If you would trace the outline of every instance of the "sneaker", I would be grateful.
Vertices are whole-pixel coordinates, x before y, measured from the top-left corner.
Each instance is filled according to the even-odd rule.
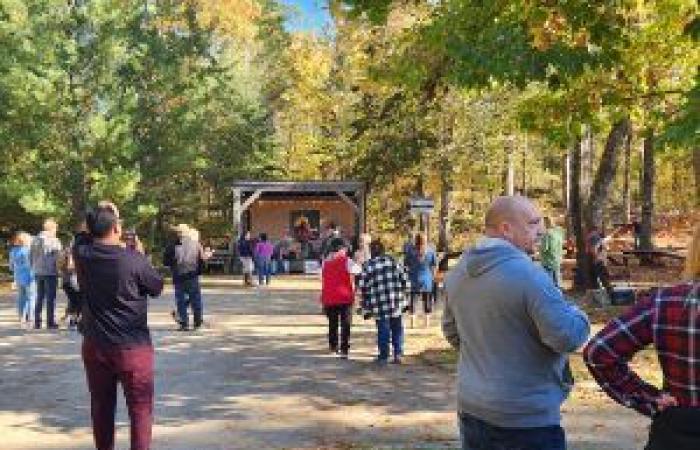
[[[337,354],[339,352],[338,348],[334,347],[329,347],[329,353],[333,354]]]
[[[374,361],[374,362],[377,366],[382,367],[386,366],[388,363],[388,359],[376,357]]]
[[[347,360],[348,358],[349,357],[347,352],[340,352],[339,354],[339,358],[343,360]]]
[[[397,365],[401,365],[403,361],[402,360],[402,356],[394,356],[392,362]]]
[[[177,330],[177,331],[184,332],[189,331],[189,327],[187,325],[183,325],[181,324]]]

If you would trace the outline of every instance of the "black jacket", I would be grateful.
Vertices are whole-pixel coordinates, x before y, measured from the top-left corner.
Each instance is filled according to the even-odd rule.
[[[147,322],[147,296],[158,296],[162,292],[163,280],[144,255],[135,250],[116,245],[105,245],[91,242],[86,236],[76,237],[74,256],[80,289],[84,296],[81,325],[84,336],[101,344],[114,346],[151,345],[151,340]]]

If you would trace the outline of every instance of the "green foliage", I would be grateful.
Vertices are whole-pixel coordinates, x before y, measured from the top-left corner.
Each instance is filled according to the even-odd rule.
[[[37,216],[52,214],[63,220],[76,220],[87,203],[108,197],[122,205],[128,222],[150,229],[175,220],[198,222],[201,208],[227,210],[227,183],[235,178],[261,172],[272,151],[271,101],[274,81],[260,75],[275,64],[275,48],[284,42],[281,19],[273,2],[248,2],[249,17],[236,17],[238,26],[247,21],[249,28],[262,30],[258,36],[248,36],[250,46],[243,48],[227,34],[232,28],[205,20],[207,2],[94,0],[67,4],[56,0],[0,1],[0,138],[7,144],[0,158],[0,204],[10,205]]]
[[[356,178],[367,181],[371,192],[368,204],[371,228],[380,233],[397,233],[409,220],[404,203],[411,195],[452,196],[451,215],[456,232],[478,231],[486,203],[505,190],[510,167],[517,189],[553,207],[562,206],[562,154],[585,127],[592,129],[598,144],[621,117],[630,117],[636,130],[655,129],[669,150],[660,158],[660,190],[684,190],[672,180],[689,178],[672,162],[689,160],[689,150],[698,148],[698,35],[697,5],[692,0],[535,2],[530,0],[463,1],[335,0],[328,2],[336,25],[332,37],[284,31],[285,9],[275,0],[116,1],[0,0],[0,141],[0,214],[15,210],[13,226],[23,226],[48,213],[66,221],[75,219],[87,203],[107,197],[120,203],[126,219],[155,241],[169,223],[190,222],[214,235],[224,235],[230,226],[229,183],[240,178],[337,179]],[[633,157],[634,174],[640,161]]]

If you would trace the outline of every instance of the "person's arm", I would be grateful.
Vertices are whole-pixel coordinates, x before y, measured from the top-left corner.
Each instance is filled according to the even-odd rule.
[[[435,252],[431,250],[431,257],[430,264],[433,281],[437,280],[438,268],[437,257]]]
[[[369,276],[367,264],[365,263],[360,274],[358,281],[358,285],[361,296],[361,305],[363,316],[366,319],[370,317],[372,313],[372,308],[371,299],[369,293],[368,278]]]
[[[163,256],[163,265],[167,267],[171,267],[175,265],[175,254],[174,249],[175,251],[174,245],[170,244],[166,246]]]
[[[163,289],[164,282],[163,278],[149,262],[145,256],[141,254],[135,257],[139,258],[141,266],[138,275],[138,279],[141,290],[150,296],[155,297],[159,296]]]
[[[34,270],[36,267],[36,262],[38,258],[39,254],[38,242],[37,241],[38,238],[34,237],[31,241],[28,254],[30,267]]]
[[[16,262],[15,260],[16,256],[16,252],[10,251],[8,261],[9,265],[9,269],[11,273],[14,273],[16,269],[15,268]]]
[[[347,271],[351,274],[356,275],[361,274],[362,270],[361,266],[356,263],[352,258],[347,258],[347,263],[346,267]]]
[[[197,244],[198,246],[197,272],[197,273],[201,275],[204,271],[205,267],[205,263],[208,258],[205,253],[203,246],[201,244]]]
[[[411,252],[410,247],[406,246],[404,246],[403,258],[402,262],[403,266],[407,268],[411,267]]]
[[[458,330],[453,311],[452,310],[450,299],[446,297],[442,320],[442,331],[444,336],[450,345],[455,349],[459,350],[460,346],[460,339]]]
[[[593,337],[584,349],[583,357],[589,371],[600,386],[612,399],[624,406],[632,408],[645,415],[651,416],[659,410],[658,401],[665,395],[660,390],[641,379],[635,372],[631,370],[628,362],[634,354],[653,342],[653,298],[648,297],[641,300],[621,316],[611,321],[598,333]]]
[[[554,284],[552,279],[544,272],[533,265],[528,278],[523,280],[526,284],[525,291],[526,308],[538,331],[542,343],[557,353],[570,353],[574,351],[585,343],[590,333],[590,324],[587,317],[583,311],[565,299],[561,291]]]
[[[85,267],[83,259],[81,257],[81,252],[86,251],[82,248],[92,244],[92,237],[87,232],[78,232],[74,238],[74,243],[71,251],[78,284],[80,291],[85,292],[87,287]]]

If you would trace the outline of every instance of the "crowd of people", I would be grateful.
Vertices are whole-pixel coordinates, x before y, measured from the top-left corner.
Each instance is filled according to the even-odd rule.
[[[309,227],[307,220],[303,217],[294,228],[293,233],[288,233],[273,242],[266,232],[261,232],[254,236],[249,229],[242,232],[236,244],[236,253],[241,264],[244,286],[251,287],[256,285],[254,274],[257,275],[257,286],[270,285],[271,276],[290,272],[292,261],[317,260],[322,262],[329,252],[331,239],[341,236],[340,228],[333,222],[329,222],[323,233],[317,233],[318,248],[313,247],[311,238],[314,234]]]
[[[21,327],[38,329],[42,328],[44,307],[46,312],[46,321],[44,325],[49,329],[56,329],[58,326],[55,315],[57,290],[59,278],[64,282],[64,289],[71,287],[65,284],[65,280],[70,284],[71,268],[67,265],[58,264],[60,259],[67,260],[69,251],[64,249],[60,241],[56,236],[57,230],[57,223],[52,219],[46,219],[43,224],[43,229],[37,236],[33,237],[26,232],[20,231],[13,236],[9,256],[10,269],[14,275],[14,281],[17,291],[17,309]]]
[[[9,268],[13,275],[13,286],[17,294],[17,310],[20,327],[24,329],[58,329],[62,321],[69,329],[77,329],[81,319],[83,299],[75,263],[75,236],[80,236],[88,232],[86,221],[81,222],[75,231],[74,237],[64,246],[57,236],[58,226],[54,219],[48,218],[43,222],[42,231],[35,236],[23,231],[17,231],[10,240],[9,259]],[[164,249],[163,265],[169,269],[172,276],[176,300],[173,310],[173,317],[181,330],[188,330],[188,307],[193,310],[195,330],[203,324],[203,310],[199,282],[206,260],[212,256],[211,250],[203,248],[199,241],[199,231],[185,224],[172,227],[173,237]],[[124,230],[120,237],[119,245],[128,250],[144,253],[143,245],[133,230]],[[64,291],[67,300],[62,320],[57,320],[56,309],[57,291],[59,287]],[[43,323],[44,311],[46,319]]]
[[[562,229],[543,217],[533,202],[523,196],[497,197],[486,212],[483,238],[466,250],[444,279],[446,298],[442,320],[443,335],[458,353],[457,398],[460,435],[463,450],[562,450],[567,447],[560,409],[574,385],[568,359],[570,354],[583,347],[584,360],[595,380],[612,399],[653,419],[646,450],[687,450],[700,448],[700,397],[698,393],[700,348],[696,343],[700,321],[700,225],[695,228],[686,258],[686,279],[675,286],[640,293],[636,303],[589,340],[591,326],[585,313],[565,297],[561,288]],[[122,384],[131,420],[131,450],[149,450],[153,415],[154,352],[147,320],[147,298],[160,296],[164,282],[133,233],[123,232],[118,207],[106,201],[89,211],[70,243],[64,248],[56,237],[57,223],[49,218],[36,238],[20,231],[14,237],[9,259],[17,289],[17,312],[22,327],[41,328],[45,303],[47,328],[56,328],[55,311],[56,290],[59,280],[69,300],[68,316],[79,321],[83,337],[82,354],[89,392],[95,445],[100,450],[114,448],[114,420],[117,384]],[[376,364],[402,363],[404,352],[404,314],[414,314],[420,301],[427,324],[436,300],[437,253],[424,234],[415,235],[403,246],[403,261],[388,254],[382,241],[364,233],[352,247],[334,230],[323,244],[320,302],[328,322],[328,350],[346,360],[350,356],[352,319],[359,298],[358,312],[367,320],[375,321],[377,337]],[[174,316],[181,330],[188,330],[190,307],[195,330],[204,324],[200,277],[208,253],[199,242],[199,232],[183,223],[174,228],[175,235],[165,249],[163,261],[172,273],[176,302]],[[252,284],[253,267],[257,270],[259,284],[269,284],[274,246],[264,233],[254,243],[247,232],[238,243],[245,283]],[[642,380],[628,365],[635,352],[652,345],[658,354],[664,377],[662,388]],[[532,260],[537,250],[541,261]]]

